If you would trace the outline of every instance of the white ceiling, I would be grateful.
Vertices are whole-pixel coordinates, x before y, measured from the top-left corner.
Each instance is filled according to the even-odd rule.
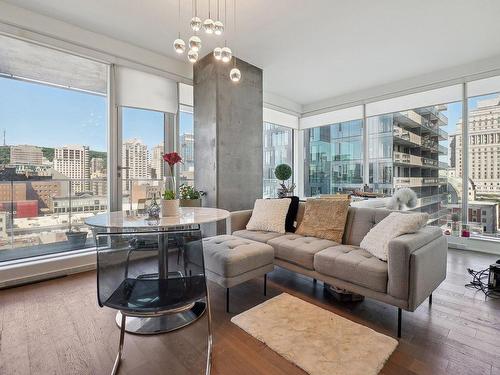
[[[500,1],[496,0],[293,0],[237,0],[237,34],[232,27],[232,18],[227,32],[228,44],[240,58],[264,69],[264,89],[304,105],[329,98],[500,55]],[[171,43],[177,35],[177,0],[29,0],[7,0],[6,2],[172,57],[183,59],[174,53]],[[191,12],[191,0],[181,0],[183,15],[181,32],[184,39],[188,39],[188,24]],[[222,43],[217,36],[202,36],[203,45],[202,56],[218,45]],[[206,16],[208,0],[198,0],[201,16]],[[228,0],[228,14],[232,14],[233,0]],[[216,0],[211,0],[214,17]]]

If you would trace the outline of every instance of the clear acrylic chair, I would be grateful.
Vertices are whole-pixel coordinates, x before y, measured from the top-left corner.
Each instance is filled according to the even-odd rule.
[[[118,352],[111,374],[116,374],[121,362],[125,331],[150,334],[171,331],[189,324],[201,316],[207,310],[208,340],[206,374],[210,374],[212,343],[212,327],[208,287],[206,282],[201,235],[201,230],[187,230],[139,232],[111,233],[96,233],[97,261],[97,280],[98,302],[101,307],[105,306],[119,311],[117,318],[120,328],[120,336]],[[180,251],[182,258],[177,257]]]

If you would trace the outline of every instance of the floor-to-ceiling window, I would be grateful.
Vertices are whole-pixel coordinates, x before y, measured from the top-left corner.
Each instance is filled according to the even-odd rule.
[[[4,62],[0,66],[0,129],[1,135],[0,160],[0,262],[4,261],[77,249],[92,245],[92,238],[83,222],[86,217],[107,210],[107,65],[22,41],[0,36],[0,54]]]
[[[279,184],[282,183],[276,177],[274,172],[277,165],[282,164],[287,164],[293,169],[293,129],[287,127],[265,122],[264,121],[263,128],[263,195],[265,198],[276,197],[278,193]],[[293,175],[290,181],[285,182],[288,184],[293,184]]]
[[[468,119],[467,126],[468,140],[464,140],[462,136],[457,137],[457,146],[455,150],[456,166],[456,175],[462,175],[464,163],[463,143],[468,141],[468,183],[467,202],[466,223],[472,236],[483,237],[499,237],[500,178],[500,93],[497,93],[468,97]],[[463,126],[460,120],[459,127]]]
[[[159,197],[163,188],[163,181],[165,174],[165,164],[163,157],[165,150],[165,113],[156,111],[123,107],[121,111],[122,144],[121,155],[121,167],[123,208],[141,210],[146,208],[152,198]]]
[[[445,231],[448,225],[451,231],[451,214],[448,210],[448,203],[451,203],[448,193],[448,181],[450,158],[448,133],[451,129],[453,135],[457,118],[461,113],[461,103],[448,103],[403,110],[381,115],[367,117],[369,157],[369,188],[374,192],[387,196],[391,195],[400,188],[410,188],[415,192],[418,198],[416,206],[413,210],[429,213],[429,223],[442,226]]]
[[[182,106],[179,116],[179,152],[183,159],[183,162],[180,166],[179,171],[180,183],[183,184],[194,185],[194,175],[195,171],[194,158],[194,151],[195,147],[194,140],[194,119],[192,107]]]
[[[320,194],[334,194],[340,192],[348,192],[362,188],[363,184],[363,120],[353,120],[304,130],[304,146],[306,162],[305,171],[304,192],[306,196],[312,196]]]

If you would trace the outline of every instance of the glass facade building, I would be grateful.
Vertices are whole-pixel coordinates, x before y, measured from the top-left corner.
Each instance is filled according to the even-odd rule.
[[[331,194],[343,191],[360,189],[363,185],[363,120],[354,120],[305,130],[304,135],[305,151],[306,149],[304,190],[306,196],[312,196],[320,194]]]

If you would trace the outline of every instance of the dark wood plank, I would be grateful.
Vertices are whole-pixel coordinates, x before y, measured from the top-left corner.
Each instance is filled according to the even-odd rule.
[[[0,375],[19,374],[105,374],[110,372],[117,351],[119,331],[114,321],[115,311],[99,308],[97,304],[94,272],[87,272],[59,279],[0,291]],[[461,251],[449,251],[448,277],[435,293],[432,307],[425,302],[413,313],[403,313],[403,336],[398,347],[380,374],[418,374],[500,374],[500,358],[497,353],[500,345],[500,300],[485,300],[481,294],[463,287],[469,278],[465,268],[485,268],[498,257]],[[231,314],[225,313],[225,289],[210,284],[215,336],[213,374],[224,375],[268,374],[273,375],[304,375],[303,371],[230,322],[231,317],[283,292],[289,293],[384,334],[394,336],[396,329],[396,308],[367,299],[360,303],[338,303],[324,295],[321,283],[314,285],[310,278],[277,268],[268,278],[268,296],[262,296],[262,279],[256,279],[233,288],[231,295]],[[201,373],[205,364],[207,327],[205,317],[191,326],[169,334],[152,336],[125,335],[124,361],[119,374],[186,374]]]

